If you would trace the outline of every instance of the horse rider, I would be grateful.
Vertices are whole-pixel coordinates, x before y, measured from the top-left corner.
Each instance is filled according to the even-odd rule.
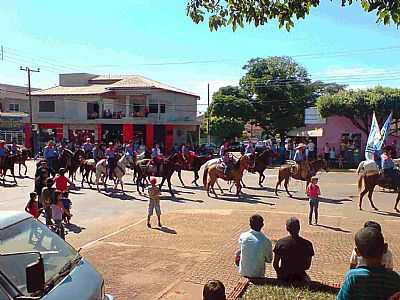
[[[245,155],[253,159],[253,163],[251,167],[250,168],[250,169],[254,169],[255,167],[255,148],[253,146],[252,142],[249,142],[245,149],[244,155]]]
[[[152,148],[151,155],[151,162],[156,166],[158,175],[159,171],[161,160],[161,151],[159,145],[160,144],[154,144],[156,145]]]
[[[12,154],[12,155],[16,155],[19,151],[20,149],[16,143],[17,142],[13,141],[11,147],[10,145],[10,150]]]
[[[395,165],[392,159],[391,154],[391,150],[390,146],[386,146],[383,151],[383,153],[381,156],[381,166],[384,176],[387,177],[391,178],[392,181],[395,186],[400,186],[400,171],[397,169],[395,169]]]
[[[90,159],[91,157],[92,159],[93,144],[91,143],[91,139],[89,138],[87,138],[85,143],[82,146],[82,148],[85,153],[86,158]]]
[[[92,151],[92,156],[96,163],[105,156],[104,155],[104,154],[101,148],[97,142],[96,144],[95,142],[94,147]]]
[[[189,153],[190,151],[189,146],[185,145],[187,144],[182,144],[181,149],[181,153],[185,164],[188,165],[189,165],[189,160],[190,156],[189,158],[190,153]]]
[[[47,162],[49,169],[52,170],[53,170],[54,162],[58,157],[59,154],[58,151],[54,145],[54,143],[51,139],[48,143],[48,145],[44,148],[44,152],[43,153],[44,157]],[[50,171],[52,172],[54,171]]]
[[[7,150],[5,146],[5,142],[6,143],[4,140],[0,140],[0,176],[2,173],[2,169],[7,152]]]
[[[137,151],[136,153],[135,147],[133,141],[130,141],[128,145],[127,145],[125,149],[125,153],[133,159],[133,161],[135,161],[137,156]]]
[[[105,154],[108,164],[108,177],[111,179],[113,179],[113,173],[115,168],[117,164],[116,157],[116,153],[114,145],[111,141],[109,144],[109,147],[106,149]]]
[[[299,175],[303,178],[306,178],[308,174],[309,168],[308,162],[307,162],[305,153],[306,145],[302,143],[300,143],[296,148],[295,155],[294,153],[293,159],[296,163],[297,170],[296,168],[296,170]]]

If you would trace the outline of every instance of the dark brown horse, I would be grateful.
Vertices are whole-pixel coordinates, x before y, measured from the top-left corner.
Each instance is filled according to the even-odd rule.
[[[251,172],[255,173],[255,172],[259,173],[259,186],[263,186],[263,183],[265,179],[264,170],[268,167],[272,157],[273,157],[273,152],[269,149],[267,149],[260,153],[256,154],[255,158],[254,159],[254,165],[249,168],[249,172]]]
[[[169,191],[172,197],[174,197],[174,194],[172,190],[171,181],[171,177],[175,171],[180,171],[183,165],[183,160],[181,154],[174,154],[169,157],[164,159],[161,163],[159,167],[159,174],[155,174],[155,167],[150,164],[151,159],[145,159],[137,161],[134,168],[137,174],[137,178],[136,182],[137,186],[137,190],[140,194],[140,188],[141,186],[144,193],[144,180],[150,176],[161,177],[162,180],[159,186],[161,189],[166,179],[167,180]]]
[[[200,177],[198,173],[202,165],[203,165],[208,161],[213,158],[211,155],[205,156],[199,156],[195,155],[197,156],[193,156],[193,159],[190,165],[190,167],[188,164],[184,164],[181,169],[177,170],[178,176],[179,179],[183,187],[185,185],[181,177],[181,170],[189,171],[193,171],[194,175],[194,179],[191,184],[196,184],[194,185],[198,186],[197,181]]]
[[[22,149],[18,151],[16,155],[17,157],[17,161],[19,168],[19,176],[22,177],[21,172],[21,166],[24,166],[25,170],[24,175],[25,177],[27,173],[27,169],[26,162],[31,157],[31,150],[29,149]]]
[[[368,192],[368,198],[371,205],[374,210],[379,210],[375,206],[373,202],[372,197],[374,190],[375,186],[379,186],[388,189],[398,191],[398,193],[395,204],[394,209],[395,211],[400,212],[397,207],[400,201],[400,186],[394,184],[386,179],[383,175],[379,174],[369,175],[361,174],[358,180],[358,187],[360,192],[359,199],[359,209],[362,210],[362,204],[363,198]],[[364,184],[364,190],[362,188]]]
[[[14,170],[14,166],[17,162],[17,155],[6,155],[3,160],[3,162],[1,166],[0,167],[2,171],[3,181],[3,186],[5,186],[5,177],[8,170],[10,170],[11,174],[13,177],[15,185],[17,185],[17,182],[15,176]]]
[[[275,194],[278,195],[278,185],[279,187],[284,180],[284,186],[287,193],[291,198],[292,196],[288,189],[288,184],[291,177],[297,180],[306,181],[307,185],[308,185],[310,181],[312,176],[313,176],[319,171],[323,169],[328,173],[328,165],[326,160],[322,158],[317,159],[317,160],[309,162],[309,170],[308,174],[304,177],[299,176],[299,172],[293,173],[293,166],[290,164],[285,164],[280,167],[278,174],[278,181],[276,185]]]

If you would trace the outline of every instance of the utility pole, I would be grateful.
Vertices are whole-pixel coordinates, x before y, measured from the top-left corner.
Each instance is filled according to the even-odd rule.
[[[209,144],[211,143],[210,128],[210,118],[209,114],[210,98],[210,85],[208,82],[207,89],[208,94],[207,98],[208,102],[207,103],[207,113],[208,111],[207,120],[207,143]]]
[[[20,70],[23,71],[27,72],[28,76],[28,88],[29,106],[29,110],[30,124],[29,122],[30,128],[30,143],[32,150],[32,155],[35,155],[35,142],[33,136],[33,114],[32,105],[31,86],[31,72],[40,72],[40,69],[38,68],[34,70],[27,67],[23,68],[21,65]]]

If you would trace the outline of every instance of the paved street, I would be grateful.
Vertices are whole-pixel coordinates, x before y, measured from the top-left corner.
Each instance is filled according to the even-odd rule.
[[[367,220],[376,220],[381,223],[385,237],[394,255],[396,270],[400,268],[400,254],[398,225],[400,215],[392,210],[396,195],[378,190],[375,194],[375,204],[381,210],[374,213],[366,201],[362,212],[358,211],[356,177],[352,172],[332,172],[319,174],[322,197],[320,208],[320,226],[307,225],[308,202],[304,193],[304,183],[291,181],[290,188],[296,196],[290,200],[282,190],[277,198],[271,190],[276,182],[276,170],[267,170],[266,188],[257,187],[257,175],[246,174],[244,179],[248,187],[243,190],[244,194],[238,199],[228,192],[224,183],[225,194],[218,199],[208,198],[202,187],[182,187],[174,174],[173,186],[177,193],[173,200],[164,189],[161,205],[163,212],[163,228],[146,229],[145,219],[147,210],[147,197],[138,195],[135,186],[129,184],[132,175],[126,175],[128,193],[99,193],[94,190],[80,189],[71,194],[73,219],[73,225],[66,239],[76,247],[84,247],[82,253],[104,274],[108,291],[120,299],[200,299],[201,286],[210,278],[222,279],[230,292],[240,278],[233,264],[233,256],[238,247],[237,240],[240,232],[247,230],[248,217],[257,211],[265,218],[264,232],[274,241],[285,235],[284,221],[293,214],[301,219],[303,236],[313,241],[316,253],[310,273],[312,279],[339,285],[348,266],[348,260],[353,244],[353,234]],[[18,187],[1,187],[0,209],[22,210],[34,183],[31,178],[18,179]],[[184,171],[184,181],[189,185],[193,175]],[[267,274],[274,276],[270,265]]]

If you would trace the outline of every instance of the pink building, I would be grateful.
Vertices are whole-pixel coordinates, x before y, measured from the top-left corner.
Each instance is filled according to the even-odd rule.
[[[363,131],[359,129],[346,117],[336,116],[329,117],[325,119],[320,116],[316,108],[308,108],[305,113],[305,127],[290,131],[288,135],[295,137],[313,139],[317,146],[318,153],[323,153],[325,144],[328,143],[330,147],[334,147],[338,155],[340,151],[342,140],[346,143],[353,143],[356,148],[360,149],[361,156],[363,157],[368,136]],[[393,140],[397,142],[397,146],[399,148],[400,136],[389,136],[386,141],[387,144],[392,144]],[[381,126],[384,124],[378,124]]]

